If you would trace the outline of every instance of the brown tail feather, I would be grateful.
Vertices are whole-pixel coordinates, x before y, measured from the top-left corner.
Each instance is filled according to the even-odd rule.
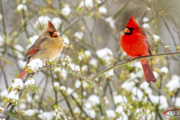
[[[150,83],[152,80],[152,82],[156,82],[156,79],[154,75],[150,65],[149,64],[148,60],[146,59],[142,59],[141,61],[140,59],[144,73],[145,78],[148,83]]]
[[[25,74],[27,70],[27,68],[25,68],[21,73],[18,78],[22,79]]]

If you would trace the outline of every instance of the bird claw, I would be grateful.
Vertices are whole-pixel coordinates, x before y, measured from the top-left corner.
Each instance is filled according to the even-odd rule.
[[[129,58],[125,61],[130,62],[132,58]]]
[[[137,58],[140,59],[141,57],[139,54]]]
[[[52,66],[52,64],[49,64],[47,60],[45,64],[45,65],[47,68],[51,68]]]

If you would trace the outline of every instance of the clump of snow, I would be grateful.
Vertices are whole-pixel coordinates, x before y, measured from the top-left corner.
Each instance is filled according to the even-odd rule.
[[[63,69],[59,68],[55,68],[54,70],[55,72],[59,72],[61,76],[62,76],[64,80],[67,78],[67,71]]]
[[[20,103],[19,105],[19,109],[22,109],[20,110],[26,109],[26,104],[24,103]]]
[[[85,109],[86,112],[91,118],[95,118],[96,116],[95,110],[92,109],[88,110]]]
[[[136,61],[138,62],[133,62],[131,63],[131,67],[134,67],[142,69],[142,66],[140,61]]]
[[[141,69],[140,71],[136,72],[135,76],[136,74],[136,78],[142,78],[144,74],[143,75],[143,70]]]
[[[75,113],[80,113],[81,112],[79,108],[80,107],[76,107],[73,111]]]
[[[167,67],[162,67],[160,70],[161,73],[163,73],[167,74],[169,71]]]
[[[6,97],[8,95],[8,91],[6,90],[4,90],[0,92],[0,96],[2,97]]]
[[[178,89],[179,87],[180,89],[180,79],[177,75],[173,75],[171,79],[166,85],[167,88],[168,86],[170,92],[171,91]]]
[[[53,116],[53,111],[49,112],[44,112],[38,115],[39,118],[43,120],[52,120]]]
[[[87,101],[84,106],[85,106],[86,109],[91,109],[92,108],[92,104],[91,103]]]
[[[148,83],[144,81],[140,86],[145,92],[145,93],[150,94],[152,94],[152,90],[149,86],[149,83]]]
[[[54,82],[54,84],[53,84],[55,88],[59,88],[60,86],[59,82]]]
[[[177,97],[175,103],[175,104],[176,107],[180,107],[180,103],[179,100],[180,102],[180,97]],[[174,103],[175,98],[173,101]]]
[[[13,100],[17,100],[18,102],[19,98],[19,95],[17,91],[12,91],[8,94],[7,98],[10,100],[11,98]]]
[[[84,82],[83,80],[82,85],[84,89],[88,87],[88,84],[85,80]]]
[[[148,22],[149,20],[149,18],[145,17],[141,20],[144,22]]]
[[[87,50],[84,51],[84,52],[87,57],[90,57],[91,55],[91,51]]]
[[[97,51],[96,52],[97,56],[101,59],[105,61],[108,65],[113,61],[113,52],[108,48],[104,48],[102,49],[101,49]]]
[[[98,104],[100,104],[99,96],[95,95],[90,95],[88,99],[89,102],[94,106]]]
[[[39,19],[35,21],[34,27],[37,28],[39,26],[40,26],[41,23],[41,26],[47,25],[48,21],[50,21],[50,18],[47,16],[41,16],[37,18]]]
[[[38,69],[39,68],[43,66],[43,62],[39,59],[35,59],[33,60],[28,64],[26,65],[28,65],[28,69],[31,69],[33,71],[37,71]]]
[[[114,111],[110,109],[108,110],[106,110],[108,118],[114,118],[116,115]]]
[[[27,10],[27,6],[23,4],[19,4],[17,7],[18,12],[19,11],[24,10],[26,11]]]
[[[120,105],[118,106],[117,107],[115,111],[120,114],[121,114],[121,116],[115,120],[128,120],[128,118],[123,109],[125,109]]]
[[[82,8],[86,7],[85,6],[89,8],[93,7],[93,0],[82,0],[79,5],[78,7]]]
[[[63,10],[62,8],[62,13],[64,16],[68,16],[71,12],[71,9],[68,4],[65,4]]]
[[[136,80],[129,79],[125,81],[121,86],[121,88],[123,88],[128,91],[131,91],[135,85],[135,81],[138,81]]]
[[[62,76],[64,80],[67,78],[67,71],[63,69],[59,68],[55,68],[54,70],[55,72],[59,72],[61,76]]]
[[[13,89],[22,89],[23,87],[23,81],[21,79],[17,78],[15,79],[13,79],[12,85],[11,85]]]
[[[0,106],[0,112],[4,110],[4,108]]]
[[[17,49],[19,51],[24,52],[24,48],[20,45],[16,45],[14,46],[16,50]]]
[[[96,68],[98,65],[98,60],[94,58],[90,60],[89,63],[91,65]]]
[[[62,25],[62,20],[60,18],[56,17],[52,19],[52,24],[57,28],[61,27],[60,26],[61,23]]]
[[[112,69],[104,73],[106,78],[110,77],[114,75],[114,70]]]
[[[75,91],[71,88],[69,86],[66,90],[66,91],[68,95],[72,94],[74,98],[76,98],[77,100],[78,96],[76,92],[73,92]]]
[[[88,71],[88,66],[87,65],[83,65],[81,69],[82,69],[83,73],[84,72]]]
[[[133,100],[142,101],[143,96],[143,92],[139,89],[136,87],[134,87],[131,92],[132,92],[133,96],[132,98]]]
[[[158,73],[155,71],[153,71],[153,73],[156,79],[157,77],[158,79]]]
[[[38,110],[36,109],[26,109],[28,110],[24,110],[22,111],[25,116],[32,116],[36,114],[37,112],[38,114]]]
[[[63,78],[66,79],[67,77],[67,71],[63,69],[62,69],[61,73],[60,73]]]
[[[145,29],[149,29],[150,28],[149,24],[145,23],[141,26]]]
[[[83,96],[86,96],[87,95],[86,91],[83,91]]]
[[[84,35],[82,31],[78,31],[80,32],[76,32],[74,35],[74,37],[80,40],[82,39]]]
[[[115,20],[111,17],[105,19],[107,23],[108,22],[110,24],[111,28],[115,29]]]
[[[99,7],[98,11],[103,14],[106,14],[107,12],[107,11],[106,7],[102,6],[100,7]]]
[[[4,36],[1,36],[0,34],[0,47],[3,43]]]
[[[119,107],[118,105],[115,111],[118,113],[122,113],[123,112],[123,108],[120,104]]]
[[[78,80],[76,80],[75,85],[76,88],[79,88],[81,86],[81,82]]]
[[[152,35],[152,36],[155,42],[158,42],[160,39],[161,38],[157,35],[156,34]]]
[[[24,68],[24,67],[26,64],[27,63],[22,60],[18,60],[18,64],[21,69]]]
[[[32,96],[30,94],[26,94],[27,101],[30,103],[32,102]]]
[[[79,60],[82,60],[91,56],[91,52],[88,50],[87,50],[85,51],[84,52],[84,53],[82,52],[81,51],[78,55]]]
[[[0,15],[0,19],[1,21],[3,17],[1,13]]]
[[[33,78],[29,78],[25,83],[25,86],[30,86],[35,84],[35,80]]]
[[[100,59],[101,58],[108,56],[113,56],[113,51],[112,53],[111,49],[107,48],[102,48],[104,49],[101,49],[97,51],[96,52],[96,53]],[[109,60],[109,59],[108,58],[108,60]]]
[[[69,41],[68,37],[62,37],[63,42],[64,44],[63,43],[64,47],[68,47],[69,43]]]
[[[127,98],[124,96],[118,95],[116,95],[113,97],[114,101],[115,104],[122,103],[126,103],[127,102]]]
[[[66,87],[64,86],[60,86],[60,89],[64,91],[66,90]]]
[[[160,105],[159,108],[162,109],[167,109],[168,105],[166,97],[162,95],[159,97],[160,96],[149,95],[149,97],[152,102],[157,104],[159,101]]]
[[[59,107],[57,108],[56,108],[53,115],[55,116],[56,120],[63,120],[61,119],[66,120],[67,120],[67,116],[66,118],[64,111]]]
[[[146,7],[147,11],[151,11],[151,8],[147,7],[147,9]]]

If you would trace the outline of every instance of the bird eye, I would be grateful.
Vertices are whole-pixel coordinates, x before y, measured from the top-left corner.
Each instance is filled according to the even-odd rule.
[[[52,36],[54,32],[49,32],[50,36]]]
[[[135,29],[133,28],[129,28],[131,32]]]

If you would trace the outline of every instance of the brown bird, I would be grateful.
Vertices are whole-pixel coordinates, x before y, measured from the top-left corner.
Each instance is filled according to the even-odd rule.
[[[55,60],[54,59],[62,52],[63,48],[63,42],[59,35],[58,37],[57,31],[53,24],[49,21],[48,22],[48,26],[45,30],[39,37],[35,42],[29,49],[25,56],[24,61],[27,61],[27,64],[33,60],[38,58],[39,59],[44,63],[49,59]],[[27,70],[27,68],[22,71],[18,78],[22,79]]]

